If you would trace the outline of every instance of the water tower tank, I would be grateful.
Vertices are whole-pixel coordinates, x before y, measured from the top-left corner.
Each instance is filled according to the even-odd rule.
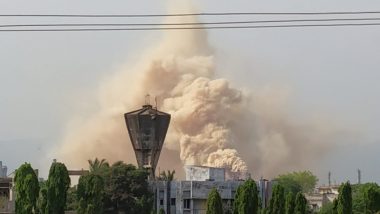
[[[137,162],[139,168],[147,168],[150,172],[150,179],[155,179],[155,171],[159,158],[160,154],[166,135],[170,121],[171,115],[160,111],[150,105],[151,104],[145,104],[141,109],[130,112],[124,115],[127,127],[132,145],[136,156]]]

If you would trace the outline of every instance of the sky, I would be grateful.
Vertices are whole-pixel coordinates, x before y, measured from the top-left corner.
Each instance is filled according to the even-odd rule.
[[[208,31],[208,39],[215,50],[218,69],[217,76],[230,79],[235,85],[248,90],[253,90],[259,87],[282,87],[289,91],[289,113],[295,118],[305,119],[319,117],[327,118],[347,132],[348,140],[344,142],[337,142],[337,146],[325,156],[321,157],[317,166],[309,169],[319,176],[321,184],[326,184],[328,171],[332,172],[333,181],[340,182],[348,180],[356,183],[356,172],[359,167],[362,172],[362,182],[373,181],[380,182],[380,172],[377,164],[380,160],[377,152],[380,148],[380,98],[379,72],[380,44],[380,26],[363,27],[272,29],[252,29],[212,30]],[[110,32],[0,32],[0,160],[12,170],[24,162],[30,162],[36,167],[44,169],[52,162],[49,151],[61,142],[66,126],[75,115],[86,115],[98,109],[95,93],[99,88],[101,82],[126,64],[135,61],[142,52],[161,38],[163,32]],[[167,13],[167,7],[179,13],[184,12],[172,7],[172,1],[108,1],[94,0],[78,1],[16,0],[10,1],[0,0],[0,14],[152,14]],[[199,1],[194,0],[193,3],[200,12],[307,12],[330,11],[373,11],[380,10],[380,2],[372,0],[355,1],[351,0],[321,1],[289,0],[278,1],[270,0],[257,0],[237,1],[217,0]],[[0,24],[21,23],[57,22],[63,20],[34,18],[10,18],[0,17]],[[46,170],[41,173],[47,174]]]

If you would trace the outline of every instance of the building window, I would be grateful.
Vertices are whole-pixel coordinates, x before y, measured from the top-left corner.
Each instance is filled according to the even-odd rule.
[[[171,205],[174,206],[176,205],[176,198],[171,198]]]
[[[163,206],[164,204],[164,200],[162,199],[160,199],[160,205]]]
[[[184,209],[190,209],[190,199],[184,199]]]

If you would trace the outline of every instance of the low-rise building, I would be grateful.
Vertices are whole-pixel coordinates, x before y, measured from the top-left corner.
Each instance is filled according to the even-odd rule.
[[[160,209],[164,210],[166,214],[206,214],[206,204],[208,195],[213,188],[217,189],[222,199],[224,210],[228,210],[232,211],[233,207],[233,203],[237,189],[245,180],[225,180],[225,169],[221,168],[217,168],[200,166],[185,166],[186,180],[182,181],[156,181],[151,183],[155,194],[155,209],[158,213]],[[259,195],[265,203],[261,204],[265,207],[270,198],[271,194],[272,185],[271,181],[262,179],[256,184],[258,184]]]

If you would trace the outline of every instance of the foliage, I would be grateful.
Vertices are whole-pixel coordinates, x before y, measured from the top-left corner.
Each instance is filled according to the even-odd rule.
[[[95,174],[97,174],[103,176],[107,175],[109,172],[110,167],[108,162],[104,159],[100,160],[97,158],[93,159],[95,160],[88,160],[90,173]]]
[[[375,213],[379,211],[380,211],[380,187],[376,184],[369,186],[365,189],[364,195],[365,207],[365,213]]]
[[[308,193],[312,192],[316,185],[318,181],[318,178],[309,171],[301,171],[297,172],[294,172],[281,175],[278,176],[275,180],[276,180],[278,184],[282,185],[285,189],[286,192],[292,191],[295,195],[296,194],[300,191],[305,192],[303,193]]]
[[[281,214],[285,213],[285,195],[284,197],[285,192],[284,187],[281,186],[283,185],[278,184],[274,186],[271,199],[269,205],[269,207],[266,213],[269,214]]]
[[[159,214],[165,214],[165,211],[162,207],[159,211]]]
[[[67,193],[66,210],[71,211],[77,210],[78,206],[77,193],[77,186],[73,186],[75,187],[70,187],[67,192]]]
[[[351,186],[349,182],[345,182],[347,183],[344,183],[340,186],[339,191],[338,201],[337,210],[338,214],[351,214],[352,212],[352,193]]]
[[[46,212],[47,200],[47,182],[45,181],[41,182],[40,181],[39,187],[40,185],[40,189],[39,196],[37,202],[37,211],[42,214]]]
[[[333,206],[334,206],[332,202],[327,202],[329,203],[324,204],[321,208],[318,213],[321,214],[333,214]]]
[[[167,181],[172,181],[174,180],[175,170],[169,171],[171,170],[166,170],[168,171],[164,171],[160,172],[160,174],[158,178],[158,180]]]
[[[233,214],[238,214],[238,209],[240,201],[241,196],[240,196],[242,193],[243,189],[243,185],[239,185],[237,189],[234,197],[233,208]]]
[[[67,191],[70,186],[70,178],[66,166],[62,163],[57,162],[53,162],[50,168],[49,173],[47,184],[47,196],[46,213],[53,214],[63,214],[65,209],[66,202],[67,196]]]
[[[241,214],[251,213],[255,214],[258,213],[259,202],[257,186],[254,180],[250,179],[249,179],[243,183],[238,189],[237,193],[235,197],[234,206],[234,213]]]
[[[104,187],[104,183],[103,179],[100,175],[94,174],[87,174],[81,176],[79,180],[77,191],[77,199],[79,203],[77,210],[78,214],[89,214],[87,213],[95,214],[99,214],[103,213],[103,205]]]
[[[222,200],[216,188],[213,188],[210,192],[207,199],[207,207],[206,214],[222,214],[223,212]]]
[[[110,169],[110,173],[108,181],[106,180],[105,196],[107,201],[105,209],[128,213],[132,213],[149,214],[151,211],[153,203],[153,194],[150,190],[147,180],[149,173],[146,169],[138,169],[134,166],[130,164],[126,164],[120,161],[113,164]]]
[[[374,213],[377,211],[379,211],[379,207],[376,207],[376,205],[380,205],[380,197],[379,199],[380,191],[380,187],[375,183],[366,183],[364,184],[360,184],[352,185],[352,197],[353,213],[357,214],[366,213]]]
[[[292,214],[294,213],[295,203],[295,198],[293,192],[288,192],[287,197],[286,195],[285,208],[285,214]]]
[[[24,163],[16,170],[15,181],[15,186],[17,193],[15,205],[16,213],[21,214],[27,214],[34,213],[38,210],[36,205],[39,194],[39,185],[37,176],[35,172],[29,163]]]
[[[299,192],[298,194],[297,192],[295,203],[294,213],[297,214],[306,214],[307,212],[307,201],[304,195],[302,194],[304,193]]]

